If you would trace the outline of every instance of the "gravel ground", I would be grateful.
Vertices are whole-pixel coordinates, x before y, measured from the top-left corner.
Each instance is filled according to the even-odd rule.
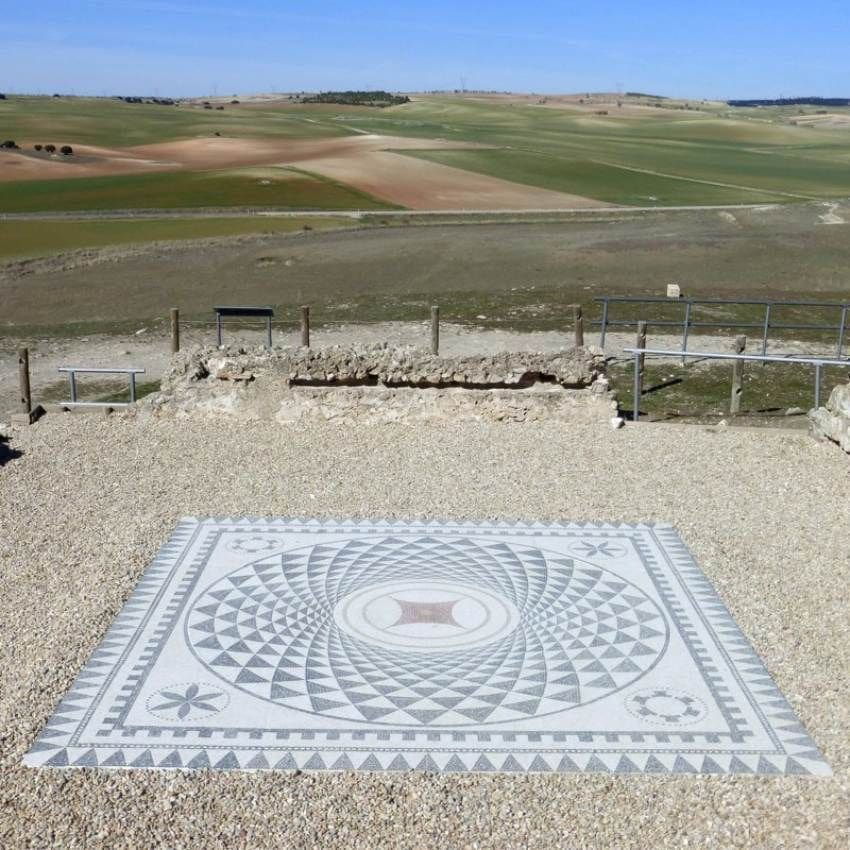
[[[0,443],[0,846],[82,848],[526,848],[789,847],[845,848],[850,845],[850,631],[848,627],[850,462],[839,450],[798,433],[644,424],[617,431],[547,425],[238,426],[219,421],[142,422],[54,415]],[[673,521],[834,769],[834,778],[429,775],[176,773],[24,770],[22,756],[127,597],[142,570],[180,516],[194,514],[502,518],[572,520]]]

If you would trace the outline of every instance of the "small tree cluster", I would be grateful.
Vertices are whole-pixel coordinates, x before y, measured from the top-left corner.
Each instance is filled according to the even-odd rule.
[[[6,140],[0,143],[0,148],[14,150],[18,149],[17,143],[13,140]]]
[[[57,150],[56,146],[52,144],[48,144],[44,145],[40,144],[34,144],[34,150],[39,152],[43,150],[45,152],[49,154],[54,154]],[[63,145],[58,151],[63,155],[68,156],[73,155],[73,148],[69,145]]]

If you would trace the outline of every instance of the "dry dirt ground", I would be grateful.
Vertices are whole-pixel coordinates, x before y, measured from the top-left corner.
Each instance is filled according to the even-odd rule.
[[[341,231],[249,236],[86,249],[33,260],[13,261],[0,265],[1,333],[15,335],[15,327],[44,328],[51,335],[65,335],[63,325],[85,325],[84,332],[137,330],[177,305],[185,318],[210,318],[212,304],[273,304],[280,320],[294,320],[299,304],[311,303],[315,321],[364,322],[426,318],[431,304],[441,304],[445,320],[474,321],[481,314],[514,330],[560,328],[572,303],[584,303],[587,317],[598,318],[594,295],[664,295],[667,283],[678,282],[690,297],[846,300],[850,252],[848,204],[802,204],[751,209],[629,212],[603,210],[573,214],[569,220],[547,222],[457,223],[408,226],[380,213],[369,217],[377,226]],[[837,312],[819,317],[837,323]]]
[[[608,206],[602,202],[577,196],[519,184],[397,154],[392,151],[479,147],[472,144],[365,134],[316,140],[200,138],[119,149],[77,146],[73,157],[51,156],[26,152],[0,152],[0,181],[102,176],[176,170],[208,170],[267,165],[293,166],[340,181],[389,202],[413,209],[557,209]]]
[[[0,464],[0,846],[5,848],[244,850],[308,848],[534,850],[713,848],[846,850],[850,837],[850,710],[847,529],[850,525],[850,461],[841,451],[800,434],[691,426],[630,425],[620,431],[559,424],[425,426],[233,425],[220,421],[139,422],[54,416],[12,434]],[[145,566],[181,515],[219,515],[626,521],[663,520],[673,522],[834,770],[832,778],[727,776],[324,774],[22,769],[21,758],[124,602]]]

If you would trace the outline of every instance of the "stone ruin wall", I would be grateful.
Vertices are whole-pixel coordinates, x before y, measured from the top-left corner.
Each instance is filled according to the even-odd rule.
[[[846,452],[850,453],[850,383],[838,386],[833,390],[825,407],[816,408],[809,413],[811,432],[816,439],[835,442]]]
[[[607,423],[617,415],[617,403],[606,378],[604,352],[594,347],[572,349],[553,354],[507,353],[491,356],[443,357],[410,347],[359,347],[250,349],[238,348],[200,348],[176,355],[162,381],[161,391],[141,401],[134,415],[173,416],[205,415],[226,417],[239,421],[271,420],[283,423],[316,420],[356,419],[377,422],[408,420],[455,421],[518,421],[545,420]]]

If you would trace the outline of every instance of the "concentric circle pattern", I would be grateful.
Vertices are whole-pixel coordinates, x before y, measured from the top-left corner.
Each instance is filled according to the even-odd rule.
[[[324,543],[271,556],[240,568],[200,593],[186,620],[187,641],[195,654],[216,676],[255,696],[301,711],[346,721],[399,726],[458,726],[510,722],[566,710],[607,696],[634,683],[657,662],[667,642],[667,623],[654,602],[638,588],[608,570],[530,546],[462,536],[360,537]]]

